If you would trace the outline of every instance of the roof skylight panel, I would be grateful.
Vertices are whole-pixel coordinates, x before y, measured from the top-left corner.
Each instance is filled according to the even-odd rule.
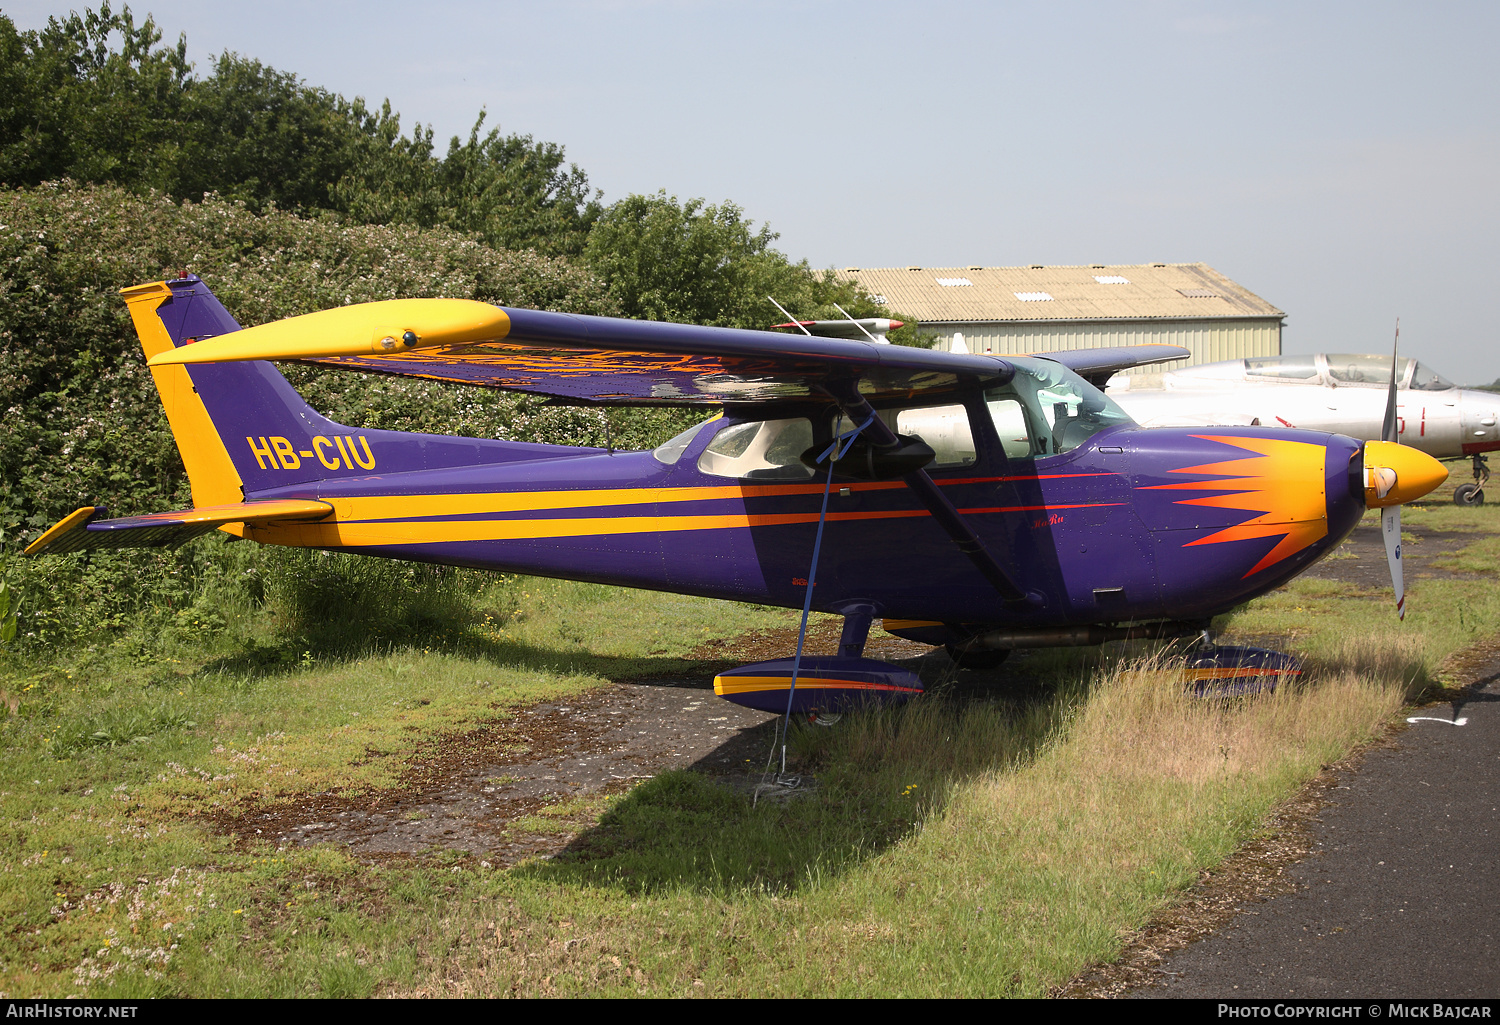
[[[1023,302],[1053,301],[1053,296],[1044,291],[1037,291],[1035,292],[1014,292],[1016,299]]]

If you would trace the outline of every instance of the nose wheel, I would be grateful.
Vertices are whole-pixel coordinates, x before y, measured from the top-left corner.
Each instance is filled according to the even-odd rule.
[[[1474,482],[1462,484],[1454,490],[1454,503],[1461,506],[1473,506],[1482,505],[1484,501],[1484,493],[1483,489],[1489,478],[1486,456],[1476,452],[1473,456],[1473,470]]]

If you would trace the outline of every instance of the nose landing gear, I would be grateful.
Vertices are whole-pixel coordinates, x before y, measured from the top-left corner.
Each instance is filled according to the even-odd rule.
[[[1481,453],[1474,453],[1472,459],[1474,482],[1460,485],[1454,491],[1454,503],[1463,506],[1473,506],[1482,505],[1484,501],[1483,488],[1489,478],[1486,456]]]

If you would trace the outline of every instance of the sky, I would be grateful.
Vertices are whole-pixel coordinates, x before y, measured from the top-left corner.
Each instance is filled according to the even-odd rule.
[[[1500,34],[1500,3],[1130,1],[1126,3],[701,2],[697,0],[557,0],[541,4],[138,0],[132,10],[153,15],[169,43],[186,34],[189,56],[206,75],[213,55],[232,49],[343,95],[390,101],[406,124],[431,124],[440,138],[467,133],[482,109],[490,126],[562,144],[608,202],[636,192],[732,201],[780,234],[777,248],[816,267],[1205,262],[1288,313],[1284,351],[1388,351],[1398,316],[1403,350],[1464,384],[1500,379],[1500,318],[1493,308],[1500,216],[1500,74],[1491,65]],[[25,30],[80,5],[0,0],[0,10]]]

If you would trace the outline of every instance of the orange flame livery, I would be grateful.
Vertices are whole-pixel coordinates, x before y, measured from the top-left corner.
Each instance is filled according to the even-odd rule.
[[[1177,504],[1244,510],[1261,514],[1184,546],[1213,544],[1281,535],[1281,541],[1243,576],[1250,576],[1314,544],[1328,534],[1324,470],[1325,448],[1318,444],[1277,439],[1197,435],[1204,439],[1236,447],[1257,454],[1177,469],[1171,473],[1213,475],[1230,479],[1189,481],[1155,486],[1147,490],[1187,490],[1231,492],[1181,500]]]

